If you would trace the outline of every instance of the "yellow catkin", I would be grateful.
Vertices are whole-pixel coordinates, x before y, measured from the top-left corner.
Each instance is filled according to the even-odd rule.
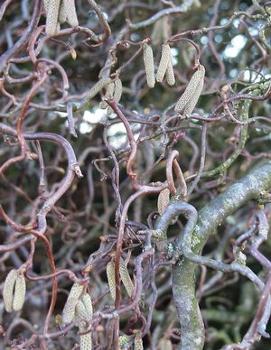
[[[144,43],[143,46],[143,58],[145,70],[147,84],[149,88],[153,88],[155,85],[155,81],[154,64],[153,51],[151,46],[146,43]]]
[[[110,84],[111,80],[110,78],[102,78],[89,90],[88,94],[88,98],[90,99],[94,97],[105,87],[109,84]]]
[[[123,284],[127,293],[129,296],[130,297],[132,296],[134,288],[134,285],[129,274],[128,268],[123,260],[124,259],[121,259],[120,264],[120,277]]]
[[[83,289],[84,287],[78,283],[74,283],[72,287],[68,296],[68,298],[63,309],[62,318],[64,324],[67,324],[72,322],[75,316],[75,309],[78,302],[83,291]]]
[[[168,339],[164,339],[164,338],[160,340],[158,345],[158,349],[161,350],[173,350],[173,347],[171,341]]]
[[[59,13],[59,17],[58,19],[61,24],[66,22],[67,18],[66,8],[65,8],[63,0],[61,2]]]
[[[117,104],[120,100],[122,95],[122,82],[118,77],[114,82],[114,87],[113,98],[116,102]]]
[[[92,317],[93,313],[93,309],[91,297],[88,293],[84,293],[81,298],[82,301],[86,309],[86,312],[87,310],[89,316]]]
[[[123,349],[129,342],[131,338],[131,337],[127,335],[123,335],[119,337],[119,343],[120,349]]]
[[[115,271],[115,265],[113,261],[112,260],[107,264],[106,268],[106,271],[109,288],[111,296],[114,302],[116,299],[116,288]]]
[[[139,333],[136,333],[134,341],[134,350],[144,350],[143,346],[142,335],[141,337],[141,332],[137,332]]]
[[[171,50],[169,45],[167,44],[163,44],[162,47],[162,52],[160,61],[157,72],[156,77],[157,82],[162,82],[164,78],[168,65],[169,60],[171,57]]]
[[[175,83],[175,79],[173,65],[172,58],[172,54],[171,54],[169,59],[168,64],[166,71],[166,79],[169,86],[173,86]]]
[[[185,109],[187,112],[191,111],[192,106],[194,108],[198,100],[203,88],[205,72],[205,69],[201,64],[198,69],[192,76],[184,92],[176,104],[174,110],[179,113],[183,113]]]
[[[65,9],[67,20],[68,23],[73,27],[78,26],[78,21],[75,4],[75,0],[63,0],[63,4]]]
[[[18,311],[22,309],[25,299],[26,288],[26,284],[24,275],[18,271],[17,276],[15,283],[15,286],[13,300],[13,309],[14,311]]]
[[[3,299],[5,308],[7,312],[12,312],[13,310],[13,294],[16,280],[17,276],[17,271],[14,269],[12,269],[8,274],[6,277],[4,284],[3,291]]]
[[[157,202],[157,208],[160,215],[162,215],[164,212],[169,203],[170,199],[170,192],[168,188],[162,190],[159,194]]]
[[[44,7],[46,14],[47,15],[50,3],[51,0],[43,0]]]
[[[92,337],[91,332],[88,332],[88,333],[80,335],[80,350],[92,350]]]
[[[58,18],[59,14],[60,0],[51,0],[49,3],[46,19],[46,34],[50,36],[54,35],[57,33],[58,29]]]

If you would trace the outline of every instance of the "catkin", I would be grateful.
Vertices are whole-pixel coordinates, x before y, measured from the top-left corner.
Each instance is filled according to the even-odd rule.
[[[191,114],[198,101],[200,95],[202,91],[204,82],[205,70],[204,66],[200,65],[198,69],[192,76],[184,92],[176,104],[174,110],[179,113],[183,113],[185,111],[187,115]]]
[[[81,300],[79,300],[76,305],[75,312],[77,319],[78,317],[78,321],[79,325],[82,321],[89,322],[87,321],[91,320],[91,316],[89,316],[89,315],[84,304]]]
[[[118,78],[117,78],[114,83],[114,87],[113,98],[116,102],[117,104],[120,100],[122,95],[122,81]]]
[[[134,350],[144,350],[143,346],[142,335],[141,337],[141,332],[137,332],[139,333],[136,333],[134,341]]]
[[[123,335],[119,337],[119,345],[121,349],[129,343],[131,337],[127,335]]]
[[[44,7],[46,14],[47,15],[50,3],[51,0],[43,0]]]
[[[110,78],[102,78],[89,90],[88,97],[90,99],[94,97],[105,87],[112,82]]]
[[[68,296],[68,298],[63,309],[62,318],[64,324],[67,324],[72,322],[74,318],[75,314],[75,309],[81,295],[84,287],[78,283],[74,283],[72,287]]]
[[[48,7],[46,19],[46,34],[50,36],[54,35],[57,33],[58,27],[58,18],[59,14],[60,0],[51,0],[48,5]],[[45,9],[47,5],[45,3]]]
[[[116,288],[115,271],[115,265],[113,261],[112,260],[107,264],[106,268],[106,271],[109,288],[111,296],[114,302],[116,299]]]
[[[175,83],[175,79],[173,65],[172,58],[172,54],[171,54],[169,59],[166,71],[166,79],[169,86],[173,86]]]
[[[61,24],[66,22],[67,18],[66,7],[65,9],[64,3],[62,0],[61,3],[59,13],[59,17],[58,19]]]
[[[65,9],[67,20],[68,23],[73,27],[78,26],[78,21],[75,4],[75,0],[63,0],[63,5]]]
[[[13,310],[13,293],[16,280],[17,276],[17,271],[14,269],[12,269],[8,274],[6,277],[4,284],[3,291],[3,299],[5,308],[7,312],[12,312]]]
[[[13,300],[13,309],[14,311],[18,311],[22,309],[25,300],[26,286],[25,278],[23,274],[24,273],[17,272],[17,277],[15,282],[15,286]]]
[[[92,350],[92,339],[91,332],[88,332],[88,333],[80,335],[80,350]]]
[[[91,297],[88,293],[84,293],[81,298],[82,301],[90,318],[92,317],[93,313],[93,309]]]
[[[127,293],[129,296],[130,297],[132,296],[134,288],[134,285],[129,274],[127,267],[123,259],[121,259],[120,264],[120,277],[123,284]]]
[[[173,347],[171,341],[168,339],[164,339],[164,338],[160,340],[158,346],[159,350],[173,350]]]
[[[168,65],[169,60],[171,57],[171,50],[169,45],[167,44],[163,44],[162,47],[162,52],[160,61],[157,72],[156,77],[157,82],[162,82],[164,78]]]
[[[164,212],[169,203],[170,197],[170,192],[168,188],[162,190],[159,194],[157,202],[157,208],[160,215],[162,215]]]
[[[149,88],[153,88],[155,85],[154,63],[153,52],[152,47],[146,43],[144,43],[143,46],[143,58],[145,70],[147,84]]]

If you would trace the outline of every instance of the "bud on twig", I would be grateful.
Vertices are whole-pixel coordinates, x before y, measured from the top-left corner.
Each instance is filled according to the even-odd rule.
[[[179,113],[190,116],[197,103],[202,91],[204,83],[205,71],[205,70],[204,66],[200,65],[198,69],[192,76],[184,92],[176,104],[174,110]]]
[[[153,52],[152,47],[146,43],[144,43],[143,46],[143,58],[146,76],[146,79],[148,87],[153,88],[155,85],[154,63]]]
[[[171,57],[171,50],[169,45],[167,44],[163,44],[162,47],[162,52],[160,61],[157,72],[156,77],[157,82],[162,82],[164,78],[168,65],[168,63]]]

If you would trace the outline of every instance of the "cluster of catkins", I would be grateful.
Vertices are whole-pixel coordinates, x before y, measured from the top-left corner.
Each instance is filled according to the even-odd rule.
[[[92,350],[92,339],[91,332],[88,328],[93,315],[93,310],[92,301],[90,295],[85,291],[85,287],[79,283],[74,283],[71,289],[64,307],[62,315],[62,321],[64,325],[74,322],[79,329],[80,339],[80,350]]]
[[[155,78],[155,69],[153,52],[152,48],[149,44],[145,43],[143,45],[143,56],[146,78],[147,84],[149,88],[153,88],[155,85],[155,81],[162,83],[166,75],[166,80],[169,86],[173,86],[175,83],[175,79],[173,66],[172,59],[172,55],[170,46],[166,43],[162,45],[162,51],[160,60],[156,74]],[[197,103],[203,89],[204,80],[205,74],[205,67],[199,64],[196,71],[192,76],[183,94],[177,102],[175,106],[175,110],[176,112],[189,117],[193,111]]]
[[[75,0],[43,0],[45,10],[46,14],[46,34],[50,36],[57,34],[60,29],[60,25],[66,22],[73,27],[78,26],[78,21],[75,4]]]
[[[4,284],[3,291],[3,298],[5,309],[8,312],[18,311],[22,309],[25,299],[26,287],[26,283],[24,275],[24,269],[12,269],[8,274],[6,277]]]

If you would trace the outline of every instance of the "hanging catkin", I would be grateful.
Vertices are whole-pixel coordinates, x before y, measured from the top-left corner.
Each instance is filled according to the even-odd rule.
[[[168,188],[166,188],[160,192],[158,197],[157,204],[157,210],[158,208],[159,215],[162,215],[167,207],[169,203],[170,199],[170,192]]]
[[[113,98],[117,104],[120,100],[122,95],[122,82],[118,77],[114,82],[114,87]]]
[[[89,90],[88,94],[88,98],[90,99],[94,97],[105,87],[112,82],[110,78],[102,78]]]
[[[155,85],[154,63],[153,52],[152,47],[146,43],[144,43],[143,46],[143,58],[145,70],[147,84],[149,88],[153,88]]]
[[[59,19],[58,17],[60,24],[61,24],[66,22],[67,18],[66,7],[65,9],[64,3],[62,0],[61,3],[59,13]]]
[[[12,312],[13,310],[13,296],[14,288],[17,276],[17,271],[14,269],[12,269],[8,274],[6,277],[4,284],[3,291],[3,299],[5,308],[7,312]]]
[[[48,3],[44,2],[44,7],[48,9],[47,11],[46,18],[46,34],[50,36],[54,35],[57,33],[58,27],[58,20],[59,14],[60,0],[52,0],[47,4]]]
[[[106,268],[106,271],[109,288],[111,296],[114,302],[116,299],[116,288],[115,271],[115,265],[113,261],[112,260],[107,264]]]
[[[92,337],[91,332],[89,332],[85,334],[80,334],[80,350],[92,350]],[[80,328],[80,331],[83,332],[84,330]]]
[[[135,336],[134,343],[134,350],[144,350],[143,345],[142,337],[141,332],[137,332]]]
[[[205,70],[204,66],[200,65],[198,69],[192,76],[184,92],[180,98],[177,102],[174,109],[176,112],[185,114],[190,115],[195,107],[197,103],[203,88],[205,72]]]
[[[18,311],[22,309],[25,299],[26,288],[26,284],[24,274],[19,271],[17,271],[17,275],[15,283],[14,295],[13,298],[13,309],[14,311]]]
[[[157,82],[162,82],[164,78],[168,65],[168,63],[171,57],[171,50],[169,45],[167,44],[163,44],[162,47],[162,52],[160,61],[157,72],[156,77]]]
[[[78,283],[74,283],[72,287],[68,296],[68,298],[64,306],[62,316],[63,323],[66,324],[70,323],[74,320],[76,306],[83,291],[84,286]]]
[[[173,347],[171,341],[168,339],[162,338],[159,342],[158,346],[159,350],[173,350]]]
[[[63,1],[63,5],[65,10],[64,10],[66,14],[67,22],[73,27],[78,26],[78,21],[75,4],[75,0],[61,0]]]
[[[166,79],[169,86],[173,86],[175,83],[175,79],[173,65],[172,58],[172,54],[171,54],[169,59],[166,71]]]
[[[120,277],[123,284],[127,293],[129,296],[130,297],[132,296],[134,288],[134,285],[129,274],[129,272],[125,263],[122,258],[120,261]]]

